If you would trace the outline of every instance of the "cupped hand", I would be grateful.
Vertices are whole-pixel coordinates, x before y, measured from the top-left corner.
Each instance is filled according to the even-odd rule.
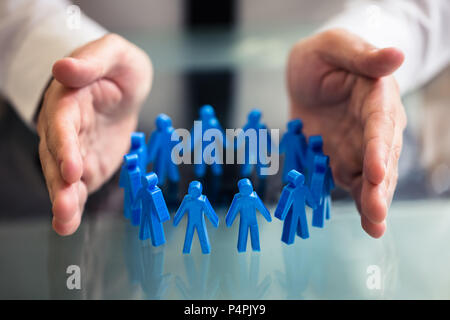
[[[56,62],[53,67],[53,79],[46,92],[37,122],[37,129],[40,139],[39,154],[52,205],[54,230],[61,235],[68,235],[74,233],[80,224],[84,207],[88,194],[98,189],[105,181],[111,177],[120,164],[123,156],[129,148],[130,134],[136,127],[139,110],[151,87],[153,72],[151,63],[147,55],[137,47],[118,35],[110,34],[75,50],[71,55]]]
[[[396,187],[398,174],[398,162],[402,146],[402,137],[406,124],[406,117],[397,84],[392,74],[402,63],[404,59],[402,52],[394,48],[377,49],[357,36],[340,29],[333,29],[315,35],[299,42],[293,47],[289,57],[287,69],[287,80],[291,106],[290,117],[303,119],[305,135],[322,135],[324,142],[324,153],[330,156],[330,163],[336,183],[351,192],[361,216],[361,225],[366,232],[373,237],[378,238],[384,234],[386,227],[385,219]]]

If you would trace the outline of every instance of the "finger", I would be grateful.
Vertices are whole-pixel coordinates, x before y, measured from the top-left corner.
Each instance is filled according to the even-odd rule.
[[[357,36],[344,30],[337,29],[334,29],[323,32],[319,40],[323,42],[323,45],[319,46],[319,54],[327,61],[332,64],[343,68],[357,74],[373,78],[377,78],[391,74],[400,67],[404,60],[404,55],[399,49],[393,48],[388,48],[378,49]]]
[[[364,177],[374,184],[379,184],[384,179],[388,165],[389,157],[395,132],[397,126],[400,126],[403,121],[400,113],[395,110],[401,103],[398,97],[391,88],[394,84],[389,80],[379,80],[374,83],[374,90],[367,96],[366,100],[361,109],[361,121],[364,129],[363,138],[363,153],[364,157],[363,170]]]
[[[379,238],[385,233],[386,229],[386,224],[384,221],[380,223],[374,223],[369,220],[366,216],[361,215],[361,225],[364,231],[368,234],[374,238]]]
[[[387,173],[385,178],[386,190],[386,200],[388,208],[391,204],[397,184],[398,180],[398,166],[402,147],[403,139],[403,128],[398,127],[395,135],[394,142],[391,149],[390,154]]]
[[[388,209],[387,198],[387,192],[386,194],[387,187],[384,181],[377,185],[373,184],[366,179],[363,178],[362,188],[361,195],[361,215],[365,216],[369,220],[373,223],[377,224],[383,222],[386,218]]]
[[[152,68],[150,61],[146,54],[123,38],[114,34],[109,34],[99,39],[93,41],[78,49],[69,57],[58,60],[53,67],[53,76],[66,87],[79,88],[88,85],[101,78],[113,79],[115,83],[121,88],[126,88],[126,91],[142,87],[142,91],[146,91],[150,88]],[[135,79],[137,75],[142,75],[141,78]],[[143,72],[143,69],[148,69],[148,72]]]
[[[82,156],[81,158],[78,136],[80,128],[80,110],[75,100],[71,97],[66,97],[61,99],[55,107],[54,111],[49,113],[47,122],[48,124],[45,131],[48,148],[56,163],[61,173],[62,178],[69,184],[79,181],[81,177],[83,169]]]
[[[101,77],[104,73],[102,66],[97,59],[91,59],[87,60],[79,58],[65,57],[65,58],[58,60],[53,66],[52,72],[54,77],[65,86],[73,88],[79,88],[87,85],[93,82]]]
[[[45,138],[42,138],[39,149],[42,168],[49,192],[52,205],[52,209],[54,217],[54,220],[59,222],[59,224],[64,224],[73,220],[73,218],[79,213],[79,194],[75,184],[69,184],[64,181],[61,176],[55,161],[46,146]],[[64,235],[64,230],[54,230],[58,233]]]
[[[95,81],[100,78],[114,75],[123,65],[123,60],[126,53],[125,40],[119,35],[109,34],[105,36],[89,43],[75,51],[70,57],[64,58],[56,62],[53,67],[53,76],[65,86],[77,88],[85,86]]]

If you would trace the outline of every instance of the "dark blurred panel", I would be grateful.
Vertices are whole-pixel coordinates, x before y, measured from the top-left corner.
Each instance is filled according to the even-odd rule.
[[[200,27],[207,27],[211,26],[220,27],[234,27],[236,20],[236,0],[221,1],[199,0],[186,0],[184,14],[185,24],[188,29],[194,29]]]

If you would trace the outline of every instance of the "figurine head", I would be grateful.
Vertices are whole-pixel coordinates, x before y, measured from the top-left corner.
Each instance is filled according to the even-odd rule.
[[[138,155],[136,154],[128,154],[124,156],[124,161],[125,165],[128,170],[131,170],[137,167],[138,165]]]
[[[289,171],[287,179],[289,183],[293,184],[295,186],[299,186],[304,184],[304,175],[295,170],[290,170],[292,171]]]
[[[200,119],[204,121],[212,118],[215,117],[215,113],[214,108],[210,105],[205,105],[201,107],[199,112],[200,116]]]
[[[326,156],[320,155],[318,155],[314,157],[314,171],[320,173],[325,173],[328,165],[329,158]]]
[[[322,153],[323,145],[323,141],[321,136],[311,136],[309,139],[309,145],[314,152],[315,153]]]
[[[250,180],[246,178],[242,179],[238,182],[239,193],[243,195],[249,195],[253,192],[253,188],[252,184]]]
[[[136,150],[144,146],[145,146],[145,134],[142,132],[133,132],[131,135],[131,150]]]
[[[158,115],[155,121],[156,126],[158,130],[162,130],[171,126],[172,125],[172,121],[170,117],[163,113],[162,113]]]
[[[301,133],[303,126],[303,124],[301,120],[299,119],[294,119],[290,121],[289,121],[287,125],[287,130],[291,133],[297,134]]]
[[[188,194],[195,198],[197,198],[201,195],[202,191],[202,184],[198,181],[192,181],[189,185],[188,190]]]
[[[152,189],[153,188],[157,185],[158,181],[158,178],[156,174],[152,172],[145,175],[144,174],[141,178],[142,185],[144,188],[148,188]]]
[[[260,122],[262,114],[260,110],[258,109],[253,109],[248,115],[248,122],[251,123],[255,124]]]

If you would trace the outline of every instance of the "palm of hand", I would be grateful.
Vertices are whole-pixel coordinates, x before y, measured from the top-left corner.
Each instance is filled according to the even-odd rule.
[[[53,69],[54,79],[46,92],[37,123],[37,130],[40,137],[39,153],[43,170],[53,207],[53,227],[59,234],[66,235],[73,233],[78,228],[88,193],[95,191],[110,177],[118,167],[130,144],[130,134],[136,126],[139,109],[151,86],[152,70],[148,57],[139,49],[119,36],[108,35],[76,50],[71,57],[62,59],[55,63]]]
[[[303,119],[305,135],[322,135],[324,142],[324,153],[330,156],[330,162],[336,182],[351,192],[360,213],[363,228],[374,237],[380,237],[384,231],[384,220],[396,186],[397,176],[397,163],[401,148],[402,132],[406,122],[396,83],[392,76],[376,79],[370,78],[356,74],[331,62],[301,42],[291,53],[288,63],[287,79],[291,106],[290,117]]]

